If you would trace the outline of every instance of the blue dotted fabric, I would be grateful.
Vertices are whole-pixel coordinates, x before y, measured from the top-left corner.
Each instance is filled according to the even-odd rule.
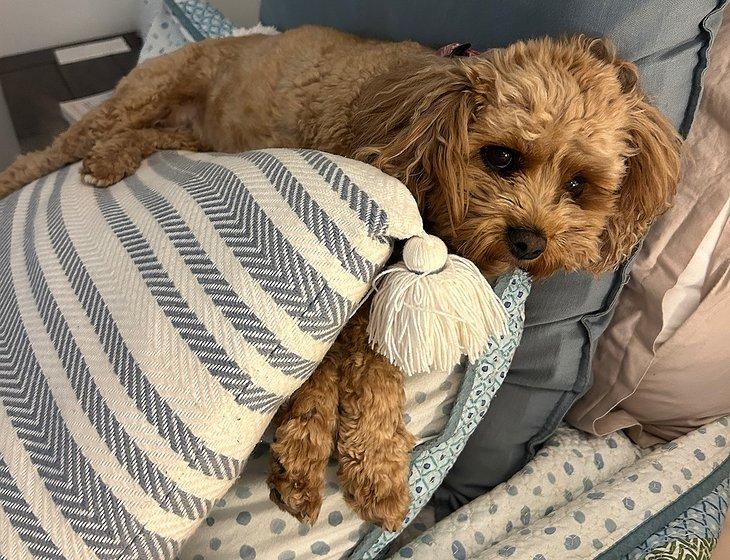
[[[163,0],[140,0],[138,7],[137,20],[137,29],[141,37],[146,37],[154,18],[158,15],[161,10]]]
[[[180,22],[176,19],[170,10],[166,5],[162,5],[159,11],[152,19],[149,26],[140,55],[139,64],[150,58],[170,53],[190,42],[184,34]]]
[[[560,558],[594,558],[600,556],[601,560],[618,560],[654,531],[661,531],[645,545],[655,551],[664,544],[708,541],[721,523],[726,501],[704,503],[692,518],[684,517],[674,527],[671,520],[720,484],[730,473],[728,418],[722,418],[674,441],[648,450],[640,450],[621,431],[605,437],[593,436],[562,426],[532,461],[510,479],[436,524],[417,532],[411,529],[399,539],[399,546],[390,558],[443,558],[493,560],[508,558],[533,560]],[[644,558],[642,550],[634,552],[630,560]]]

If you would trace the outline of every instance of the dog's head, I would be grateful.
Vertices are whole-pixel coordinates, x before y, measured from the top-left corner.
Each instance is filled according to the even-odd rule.
[[[679,176],[679,138],[670,123],[649,103],[638,87],[635,66],[617,58],[614,47],[604,40],[580,37],[558,40],[545,39],[522,42],[472,58],[444,59],[432,55],[413,62],[413,68],[397,68],[372,82],[362,94],[366,101],[355,117],[357,155],[404,181],[414,192],[431,227],[456,251],[477,263],[487,275],[499,274],[518,266],[541,278],[559,269],[584,270],[599,273],[616,267],[629,253],[651,223],[670,204]]]

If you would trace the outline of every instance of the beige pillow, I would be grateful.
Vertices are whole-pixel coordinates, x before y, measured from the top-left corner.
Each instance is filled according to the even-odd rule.
[[[578,401],[568,415],[569,422],[585,431],[602,435],[618,429],[626,429],[631,437],[640,444],[647,445],[674,438],[730,412],[730,223],[728,219],[730,191],[730,24],[727,17],[716,39],[706,77],[703,98],[685,146],[683,158],[683,178],[674,207],[652,228],[638,256],[610,326],[599,342],[593,364],[594,384],[587,394]]]

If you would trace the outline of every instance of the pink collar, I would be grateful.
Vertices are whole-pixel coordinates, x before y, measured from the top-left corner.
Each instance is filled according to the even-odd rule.
[[[471,43],[460,43],[456,42],[443,46],[436,51],[436,55],[443,57],[467,57],[476,56],[480,54],[479,52],[471,48]]]

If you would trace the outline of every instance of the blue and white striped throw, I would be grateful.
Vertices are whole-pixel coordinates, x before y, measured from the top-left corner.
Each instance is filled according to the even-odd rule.
[[[0,202],[0,559],[142,559],[173,558],[218,497],[233,483],[278,405],[311,374],[391,253],[391,239],[409,237],[423,228],[415,203],[402,183],[360,162],[311,151],[269,150],[232,155],[163,152],[148,160],[136,175],[106,190],[82,185],[77,164],[45,177]]]

